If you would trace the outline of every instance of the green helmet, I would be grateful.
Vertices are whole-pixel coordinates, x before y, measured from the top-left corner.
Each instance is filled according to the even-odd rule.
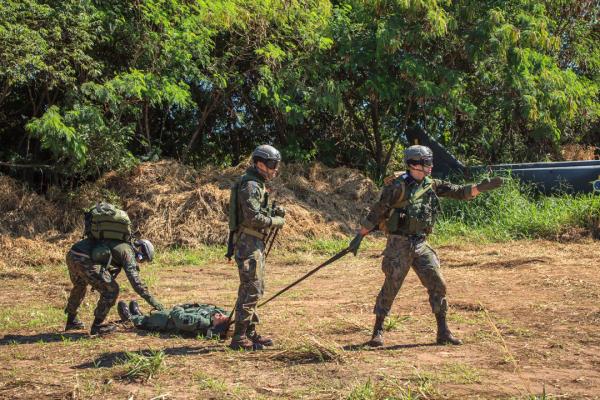
[[[433,161],[433,155],[432,151],[429,147],[420,145],[413,145],[405,149],[404,154],[404,159],[406,164],[432,165]]]

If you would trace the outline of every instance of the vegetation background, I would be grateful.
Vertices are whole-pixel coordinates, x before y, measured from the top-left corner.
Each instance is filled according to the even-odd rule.
[[[346,166],[361,169],[377,181],[400,162],[406,127],[420,126],[467,163],[560,160],[563,145],[598,145],[600,139],[599,113],[600,61],[599,7],[595,0],[356,0],[334,1],[327,0],[113,1],[71,0],[4,0],[0,6],[0,171],[45,188],[54,185],[69,187],[97,178],[106,172],[143,161],[169,157],[196,166],[231,166],[240,163],[257,143],[270,142],[282,150],[286,161],[320,161],[329,166]]]

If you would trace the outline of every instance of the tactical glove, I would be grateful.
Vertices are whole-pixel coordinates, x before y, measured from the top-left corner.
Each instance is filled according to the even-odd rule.
[[[281,217],[285,217],[286,213],[286,211],[284,207],[280,206],[276,206],[272,211],[272,215],[275,216]]]
[[[163,311],[165,309],[164,306],[153,297],[152,296],[148,299],[147,300],[148,304],[152,306],[155,309],[159,311]]]
[[[275,216],[271,217],[271,227],[276,228],[280,228],[284,225],[285,221],[285,220],[283,217],[279,216]]]
[[[348,249],[356,256],[361,243],[364,236],[359,233],[352,239],[352,240],[349,245]]]
[[[493,190],[503,185],[504,182],[503,178],[499,177],[494,177],[492,178],[486,178],[482,180],[478,185],[477,183],[477,188],[480,192],[484,192]]]

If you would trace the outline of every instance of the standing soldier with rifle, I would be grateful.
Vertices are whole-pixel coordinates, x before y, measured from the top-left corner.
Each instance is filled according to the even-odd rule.
[[[404,156],[408,171],[395,178],[384,186],[380,199],[372,208],[355,238],[351,242],[349,248],[355,255],[364,236],[383,222],[388,236],[382,264],[385,280],[376,300],[374,311],[376,318],[370,345],[375,347],[383,345],[383,323],[409,270],[412,266],[421,282],[428,290],[430,304],[437,320],[437,343],[458,345],[463,343],[451,334],[446,321],[448,305],[446,298],[446,284],[441,274],[439,260],[435,252],[425,240],[431,232],[440,209],[439,196],[463,200],[472,199],[482,192],[494,189],[502,185],[502,179],[498,177],[487,179],[476,185],[456,185],[430,177],[433,165],[433,153],[427,146],[414,145],[405,149]]]
[[[284,224],[285,210],[281,207],[270,207],[268,195],[265,184],[276,176],[281,158],[279,151],[270,145],[261,145],[256,148],[252,154],[252,164],[232,187],[231,191],[229,213],[230,231],[227,258],[234,256],[238,269],[240,282],[235,310],[235,327],[230,347],[237,350],[241,349],[246,350],[257,349],[274,344],[271,339],[259,336],[256,330],[256,325],[259,321],[256,310],[257,303],[264,293],[264,277],[266,245],[270,235],[275,235],[275,230],[280,229]]]

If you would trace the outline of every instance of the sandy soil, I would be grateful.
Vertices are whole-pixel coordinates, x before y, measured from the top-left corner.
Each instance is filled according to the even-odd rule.
[[[386,347],[375,350],[362,346],[370,337],[373,302],[383,280],[379,243],[355,257],[347,256],[261,309],[261,333],[277,340],[273,348],[260,352],[234,352],[227,349],[227,343],[140,332],[121,325],[117,333],[103,338],[90,338],[85,331],[64,334],[62,310],[70,285],[64,266],[27,268],[3,267],[0,271],[0,398],[92,398],[139,399],[162,398],[304,398],[308,399],[381,398],[471,399],[508,398],[522,399],[545,398],[600,399],[600,256],[598,241],[586,240],[568,243],[527,241],[499,244],[459,244],[438,247],[449,289],[451,329],[466,342],[461,346],[435,346],[435,320],[429,309],[425,290],[411,271],[397,299],[392,312],[396,326],[385,334]],[[191,300],[211,302],[230,308],[235,299],[237,272],[233,265],[215,261],[199,266],[184,260],[170,265],[154,265],[141,272],[161,301],[170,305]],[[275,250],[267,271],[267,296],[327,259],[327,254],[284,254]],[[119,378],[125,368],[119,361],[127,351],[164,350],[166,367],[155,377],[145,382],[133,382]],[[81,313],[89,326],[97,293],[89,293]],[[123,300],[135,298],[124,277],[120,277]],[[314,354],[320,349],[333,355],[331,360],[320,361]],[[109,318],[117,320],[115,309]]]

